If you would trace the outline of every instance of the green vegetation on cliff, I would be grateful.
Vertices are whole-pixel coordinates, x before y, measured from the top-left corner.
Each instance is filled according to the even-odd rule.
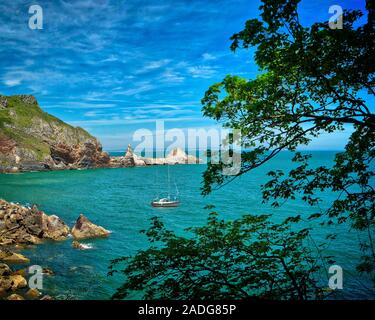
[[[88,142],[94,145],[100,145],[96,139],[83,129],[70,126],[59,119],[43,111],[34,97],[29,95],[3,96],[0,95],[0,168],[12,167],[21,162],[33,163],[44,162],[51,162],[51,146],[63,144],[66,148],[71,148]]]

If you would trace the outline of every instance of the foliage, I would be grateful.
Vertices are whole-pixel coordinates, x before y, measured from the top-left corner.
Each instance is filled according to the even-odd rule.
[[[221,221],[216,213],[211,213],[206,226],[187,229],[193,237],[182,237],[167,229],[158,218],[153,218],[151,228],[147,231],[143,231],[148,237],[151,247],[138,253],[132,257],[124,257],[112,261],[110,275],[120,272],[127,278],[125,282],[111,298],[116,299],[128,298],[135,293],[142,294],[144,299],[250,299],[254,298],[281,299],[297,299],[322,298],[324,294],[316,281],[319,268],[310,250],[304,244],[309,234],[309,228],[294,232],[292,226],[299,221],[300,217],[290,218],[278,224],[271,223],[267,215],[256,216],[248,215],[231,222]],[[120,266],[125,263],[123,270]]]
[[[221,82],[210,87],[202,100],[204,115],[218,121],[226,127],[242,130],[242,140],[238,141],[246,151],[242,156],[242,171],[235,177],[222,175],[224,164],[210,164],[204,175],[203,194],[208,194],[215,188],[221,187],[235,178],[256,168],[271,160],[284,150],[296,152],[293,160],[297,167],[287,173],[277,170],[269,173],[271,180],[263,186],[264,201],[271,201],[276,208],[283,201],[300,197],[308,204],[317,208],[321,200],[317,193],[330,191],[337,194],[337,198],[325,211],[321,210],[309,218],[325,217],[326,224],[350,222],[353,228],[367,233],[367,240],[361,244],[363,262],[358,267],[359,272],[367,272],[372,277],[375,269],[374,232],[375,220],[373,159],[375,155],[374,144],[375,117],[369,104],[375,93],[374,84],[375,55],[374,8],[373,2],[367,1],[367,21],[361,11],[344,11],[342,30],[329,28],[328,22],[318,23],[305,27],[300,23],[297,8],[299,0],[263,0],[260,18],[247,21],[245,29],[232,37],[232,49],[255,47],[255,60],[262,73],[254,79],[249,80],[234,76],[228,76]],[[316,168],[309,166],[309,155],[297,153],[297,147],[308,144],[315,138],[347,129],[353,130],[344,150],[336,155],[332,167],[320,166]]]

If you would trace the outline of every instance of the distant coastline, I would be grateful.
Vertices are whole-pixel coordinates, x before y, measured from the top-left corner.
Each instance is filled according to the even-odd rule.
[[[78,127],[73,127],[59,119],[43,111],[40,107],[35,97],[31,95],[0,96],[0,173],[12,173],[36,171],[68,170],[98,168],[112,168],[155,165],[167,165],[200,163],[200,160],[193,156],[188,155],[181,149],[174,149],[166,158],[144,158],[135,154],[130,145],[124,156],[116,157],[111,157],[108,153],[103,151],[102,145],[99,140],[83,129]]]

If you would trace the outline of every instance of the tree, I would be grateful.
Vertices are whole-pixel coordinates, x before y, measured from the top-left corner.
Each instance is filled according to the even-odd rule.
[[[326,294],[317,283],[320,269],[316,258],[306,244],[310,230],[293,231],[292,225],[299,221],[300,217],[289,218],[280,224],[271,223],[267,215],[256,216],[248,215],[232,222],[225,222],[219,219],[217,213],[211,213],[206,226],[187,229],[193,235],[189,237],[177,236],[173,231],[167,230],[162,222],[157,218],[153,218],[151,228],[146,233],[152,246],[146,250],[139,251],[136,255],[117,259],[112,261],[109,275],[120,272],[126,277],[125,283],[117,291],[111,299],[120,299],[127,298],[136,292],[143,295],[143,299],[295,299],[301,300],[322,298]]]
[[[362,261],[358,266],[358,271],[368,273],[374,280],[375,260],[374,239],[375,209],[374,170],[373,172],[375,116],[369,103],[374,97],[375,41],[374,30],[375,10],[373,2],[366,1],[367,19],[361,26],[359,19],[364,15],[359,11],[343,11],[343,29],[330,29],[328,22],[314,24],[308,27],[302,26],[297,10],[299,0],[263,0],[260,18],[247,21],[245,29],[232,37],[232,50],[255,47],[255,60],[260,69],[260,75],[251,80],[229,75],[221,82],[210,87],[202,100],[204,115],[218,121],[228,128],[241,129],[243,138],[239,142],[245,151],[242,155],[241,173],[233,177],[222,174],[225,163],[210,164],[204,175],[203,194],[208,194],[215,188],[219,188],[241,175],[249,172],[273,159],[284,149],[296,153],[292,160],[298,166],[287,173],[277,170],[269,172],[271,180],[262,187],[264,201],[271,201],[276,208],[284,200],[300,197],[310,205],[315,207],[321,200],[316,193],[330,191],[337,194],[337,199],[330,204],[327,210],[314,214],[310,218],[324,217],[327,224],[348,222],[357,230],[366,231],[367,239],[361,242]],[[331,133],[352,127],[353,132],[348,140],[344,151],[337,154],[331,167],[321,166],[315,169],[308,165],[310,156],[295,151],[300,146],[309,144],[313,138],[317,138],[324,133]]]

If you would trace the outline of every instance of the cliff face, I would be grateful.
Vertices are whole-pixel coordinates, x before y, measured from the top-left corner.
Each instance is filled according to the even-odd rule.
[[[101,144],[97,139],[81,128],[75,128],[52,116],[42,111],[34,97],[29,95],[5,96],[0,96],[0,171],[7,171],[11,172],[18,171],[58,169],[97,167],[108,165],[110,159],[107,153],[103,152]]]

